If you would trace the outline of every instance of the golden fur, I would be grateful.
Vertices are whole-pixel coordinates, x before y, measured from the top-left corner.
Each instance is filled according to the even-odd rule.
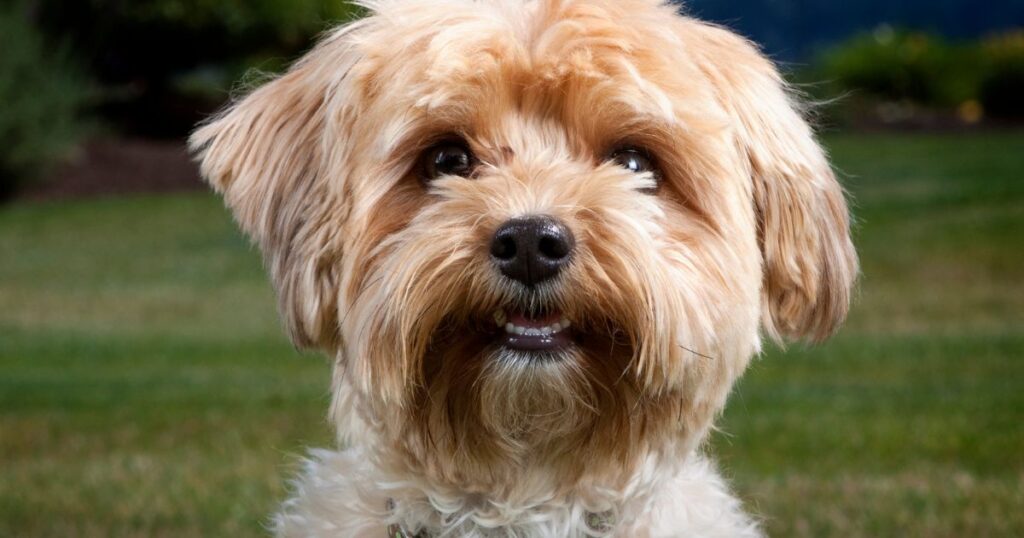
[[[190,142],[208,179],[264,253],[288,332],[298,345],[324,350],[334,358],[333,415],[341,440],[366,455],[370,474],[414,480],[422,491],[494,508],[557,505],[603,492],[631,536],[665,536],[644,522],[645,507],[622,513],[639,481],[654,489],[658,472],[670,475],[698,457],[695,453],[736,379],[760,347],[760,329],[773,338],[825,339],[844,320],[857,267],[844,197],[823,153],[775,68],[750,43],[720,28],[680,16],[673,7],[656,0],[382,0],[365,2],[370,15],[333,32],[281,77],[259,88],[196,131]],[[488,242],[496,227],[513,216],[549,214],[568,224],[577,239],[577,252],[566,274],[531,293],[509,285],[488,263]],[[491,348],[482,328],[495,310],[510,305],[556,305],[589,338],[557,361],[523,362]],[[453,132],[466,140],[481,163],[472,178],[444,177],[426,186],[415,174],[415,161],[430,142]],[[625,143],[646,148],[657,158],[662,180],[624,170],[607,161],[608,152]],[[426,519],[406,523],[437,532],[485,533]],[[506,521],[499,526],[516,536],[547,536],[546,531],[528,531]],[[337,522],[337,536],[362,535],[351,528]],[[392,491],[390,497],[412,503],[415,495]]]

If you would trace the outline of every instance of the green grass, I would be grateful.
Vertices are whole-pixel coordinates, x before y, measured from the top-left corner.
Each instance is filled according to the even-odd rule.
[[[239,235],[218,201],[208,194],[12,205],[0,209],[0,536],[258,536],[285,490],[285,482],[304,446],[330,444],[331,433],[326,422],[328,370],[324,358],[296,353],[280,333],[271,292],[255,253]],[[854,199],[864,276],[848,326],[826,346],[770,351],[756,361],[735,392],[712,447],[741,494],[776,536],[1024,536],[1024,235],[1024,132],[970,136],[873,135],[831,137],[828,142]]]
[[[751,506],[756,507],[774,536],[1024,536],[1024,237],[1024,133],[973,136],[886,135],[834,137],[828,142],[853,198],[857,218],[856,239],[863,270],[858,296],[845,329],[828,344],[815,348],[772,349],[757,361],[735,391],[713,449]]]
[[[0,501],[0,536],[237,536],[261,534],[268,515],[283,494],[287,466],[306,444],[323,445],[331,439],[325,420],[328,371],[323,358],[298,355],[283,338],[277,324],[272,295],[255,252],[241,239],[220,203],[210,195],[190,195],[12,206],[0,212]]]

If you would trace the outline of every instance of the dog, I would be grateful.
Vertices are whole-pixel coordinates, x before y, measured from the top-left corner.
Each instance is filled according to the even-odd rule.
[[[274,524],[276,535],[290,537],[710,537],[761,536],[759,524],[734,497],[702,445],[737,378],[766,339],[821,341],[845,320],[858,267],[845,196],[795,97],[774,67],[753,44],[722,28],[689,18],[661,0],[364,0],[365,17],[333,30],[282,75],[251,92],[199,127],[189,140],[202,172],[264,255],[287,331],[297,346],[325,351],[333,360],[331,419],[338,431],[338,449],[312,452]]]

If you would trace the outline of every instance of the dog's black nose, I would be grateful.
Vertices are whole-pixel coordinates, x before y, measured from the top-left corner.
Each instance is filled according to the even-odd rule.
[[[556,276],[561,269],[570,261],[575,243],[572,233],[565,224],[549,216],[533,216],[509,220],[498,228],[492,240],[490,252],[494,262],[503,274],[530,287]]]

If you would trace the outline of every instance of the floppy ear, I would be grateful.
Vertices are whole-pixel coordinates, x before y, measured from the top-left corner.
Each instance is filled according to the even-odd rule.
[[[324,176],[327,162],[323,148],[329,135],[327,112],[330,96],[354,61],[342,31],[324,41],[282,76],[262,86],[198,128],[189,139],[190,148],[200,162],[202,176],[221,194],[240,226],[260,247],[277,293],[280,312],[291,339],[300,347],[329,346],[337,337],[336,265],[341,251],[336,245],[343,222],[334,222],[345,213],[340,201],[333,198]]]
[[[818,341],[829,337],[844,320],[848,311],[852,287],[858,270],[858,260],[850,238],[850,223],[843,190],[837,181],[824,153],[777,70],[752,44],[723,29],[704,26],[704,49],[712,52],[707,57],[722,101],[730,114],[739,150],[749,162],[763,260],[762,323],[768,334],[775,338],[800,338]]]

